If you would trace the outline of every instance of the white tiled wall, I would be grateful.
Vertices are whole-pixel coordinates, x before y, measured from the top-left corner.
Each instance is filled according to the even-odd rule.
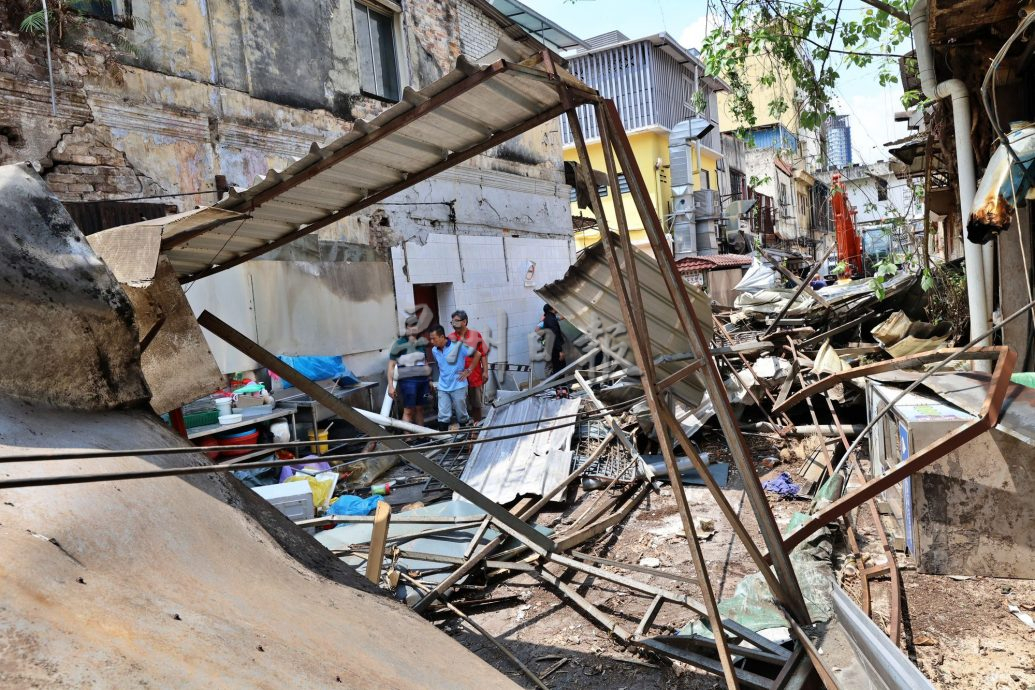
[[[528,363],[529,355],[527,334],[533,330],[541,315],[543,302],[532,290],[562,277],[574,259],[574,246],[569,238],[506,237],[506,262],[501,235],[461,235],[458,254],[456,235],[431,234],[423,247],[414,241],[408,242],[404,251],[401,246],[392,248],[392,257],[398,308],[403,311],[412,306],[412,284],[439,283],[439,307],[444,319],[457,307],[468,312],[471,327],[484,333],[491,331],[498,337],[498,313],[502,310],[508,314],[508,357],[511,363]],[[531,260],[537,264],[532,286],[525,286],[526,265]],[[496,361],[495,349],[489,361]]]

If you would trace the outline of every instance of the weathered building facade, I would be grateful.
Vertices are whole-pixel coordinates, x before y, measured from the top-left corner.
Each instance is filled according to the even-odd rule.
[[[95,8],[100,16],[53,12],[53,106],[44,38],[16,32],[22,18],[37,8],[29,3],[12,3],[2,10],[0,42],[0,162],[34,161],[49,185],[89,231],[213,203],[230,187],[243,187],[305,155],[312,143],[333,140],[405,96],[405,88],[421,88],[449,71],[462,53],[475,60],[515,34],[511,22],[480,0],[417,2],[318,0],[290,3],[261,0],[187,0],[173,4],[121,0]],[[501,308],[511,317],[511,359],[520,359],[541,306],[531,290],[562,275],[573,257],[567,187],[563,180],[558,124],[552,122],[385,202],[383,206],[335,224],[251,262],[184,286],[195,310],[208,309],[279,354],[344,354],[356,374],[376,374],[406,310],[433,300],[437,319],[458,307],[468,309],[473,327],[492,327]],[[254,363],[214,341],[213,350],[224,372],[247,369]]]

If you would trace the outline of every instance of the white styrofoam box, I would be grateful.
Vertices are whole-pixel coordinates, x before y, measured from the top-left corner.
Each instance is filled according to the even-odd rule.
[[[315,515],[312,490],[307,481],[298,481],[259,487],[252,489],[292,521],[296,521],[311,518]]]

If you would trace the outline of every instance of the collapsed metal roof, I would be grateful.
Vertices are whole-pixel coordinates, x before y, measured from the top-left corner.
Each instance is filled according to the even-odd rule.
[[[597,93],[554,64],[548,54],[542,54],[519,63],[501,59],[481,67],[461,55],[454,70],[422,90],[404,89],[402,100],[370,121],[357,120],[351,132],[322,147],[314,143],[307,155],[281,171],[272,171],[245,191],[235,190],[213,207],[216,211],[177,218],[175,228],[163,229],[160,249],[171,261],[182,283],[196,280],[247,261],[348,216],[558,116],[572,106],[557,89],[562,81],[570,88],[564,91],[577,101],[595,98]],[[245,215],[219,217],[218,210]],[[124,232],[128,225],[104,232]]]
[[[598,243],[583,251],[576,262],[560,280],[545,286],[535,292],[604,350],[604,354],[634,360],[620,306],[602,244]],[[692,346],[681,328],[679,317],[668,292],[656,259],[650,253],[634,249],[637,273],[644,302],[644,308],[652,351],[662,357],[687,356]],[[693,300],[695,316],[705,341],[710,341],[713,328],[709,297],[702,291],[688,284],[685,288]],[[704,388],[699,375],[693,374],[672,385],[671,391],[691,406],[697,406],[702,400]],[[675,373],[688,364],[682,357],[656,365],[659,379]]]

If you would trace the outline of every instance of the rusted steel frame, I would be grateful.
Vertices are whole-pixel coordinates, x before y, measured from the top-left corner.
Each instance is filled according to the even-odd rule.
[[[658,390],[663,391],[675,384],[681,381],[687,377],[697,372],[704,366],[702,361],[698,360],[687,365],[676,372],[668,376],[657,383]]]
[[[767,260],[781,275],[795,283],[819,304],[829,311],[834,310],[833,306],[806,283],[782,266],[779,261],[770,256],[763,248],[758,249]]]
[[[796,576],[787,554],[782,548],[782,539],[753,463],[714,362],[708,359],[702,377],[731,450],[737,468],[744,480],[745,491],[764,540],[771,553],[782,590],[778,595],[798,620],[808,623],[810,619]],[[676,272],[671,250],[661,232],[662,225],[649,201],[645,186],[615,104],[609,100],[603,100],[601,109],[611,127],[612,143],[628,182],[630,191],[635,201],[667,288],[684,330],[694,348],[703,359],[707,357],[707,344],[698,324],[689,296]]]
[[[861,585],[861,597],[864,610],[869,617],[871,597],[870,583],[868,578],[864,573],[865,565],[854,528],[854,524],[847,515],[842,517],[846,537],[860,575]],[[828,450],[825,438],[822,438],[820,447],[828,477],[832,477],[834,473],[833,460]],[[844,430],[829,398],[825,396],[838,432],[846,448],[849,446]],[[806,402],[813,424],[818,427],[819,423],[812,399],[808,398]],[[797,364],[798,354],[793,340],[788,340],[788,349]],[[794,371],[803,389],[807,385],[804,375],[799,368]]]
[[[393,553],[399,558],[420,561],[438,562],[446,564],[459,565],[464,562],[464,558],[432,553],[395,549]],[[489,559],[485,561],[486,567],[495,569],[528,572],[535,570],[534,566],[526,563]]]
[[[651,488],[649,484],[645,482],[623,506],[620,511],[580,529],[575,532],[557,539],[556,544],[557,551],[565,551],[580,545],[625,520],[635,507],[640,503]]]
[[[680,575],[657,569],[635,564],[626,563],[587,553],[578,551],[571,551],[569,555],[577,559],[601,565],[607,565],[618,568],[631,571],[688,584],[696,584],[696,580]]]
[[[632,636],[630,632],[621,626],[619,622],[602,611],[577,592],[576,588],[570,586],[545,568],[542,568],[533,574],[551,585],[585,613],[596,621],[606,630],[625,643],[629,642]]]
[[[901,636],[901,577],[894,551],[890,544],[874,499],[870,498],[866,503],[887,560],[887,568],[891,581],[891,588],[889,606],[890,614],[889,635],[897,647]],[[856,561],[861,581],[863,610],[867,616],[871,616],[871,598],[870,577],[873,572],[865,567],[854,529],[854,523],[846,514],[843,518],[849,543]],[[839,416],[829,396],[823,395],[842,442],[847,450],[850,445]],[[829,474],[833,475],[833,467],[824,442],[822,449]],[[797,354],[793,341],[788,343],[795,358]],[[812,406],[812,402],[809,398],[808,405],[815,421],[816,416]],[[799,372],[799,377],[804,388],[804,376]]]
[[[657,641],[652,638],[647,638],[634,641],[637,645],[669,658],[680,661],[713,673],[718,674],[722,672],[721,665],[710,657],[679,648],[672,645]],[[762,690],[770,690],[773,680],[764,676],[739,668],[735,670],[737,681],[747,687]]]
[[[822,657],[811,640],[800,626],[795,622],[791,616],[785,613],[791,632],[797,639],[800,645],[803,647],[826,690],[841,690],[841,686],[836,681],[832,675],[830,670],[824,665]]]
[[[489,526],[491,521],[490,516],[486,516],[482,521],[475,532],[463,554],[465,559],[471,556],[481,540]]]
[[[681,593],[668,590],[619,574],[610,572],[578,561],[554,552],[547,557],[549,561],[622,586],[642,594],[654,595],[668,601],[684,605],[700,615],[707,616],[707,610],[705,605]],[[721,619],[721,626],[732,639],[744,639],[764,650],[767,656],[787,658],[789,654],[786,650],[746,627],[728,619]]]
[[[780,311],[773,322],[759,338],[759,340],[763,340],[772,333],[789,310],[794,302],[817,273],[819,269],[835,247],[835,244],[831,244],[826,253],[815,264],[798,286],[788,302]]]
[[[810,337],[800,343],[800,347],[807,348],[830,337],[851,329],[860,324],[874,315],[873,310],[867,310],[865,313],[849,321],[818,334]]]
[[[591,521],[608,509],[600,506],[603,503],[616,503],[614,497],[609,497],[608,492],[612,490],[618,482],[621,477],[640,460],[636,457],[632,457],[627,463],[620,468],[616,474],[603,489],[599,490],[599,495],[586,507],[578,517],[572,520],[572,524],[579,526]]]
[[[682,489],[682,481],[669,435],[666,431],[661,409],[665,407],[656,384],[655,370],[643,313],[644,309],[628,226],[625,221],[624,211],[611,142],[611,135],[621,128],[620,119],[613,129],[599,104],[595,110],[607,172],[615,201],[614,205],[626,262],[626,275],[622,276],[613,239],[608,232],[603,232],[601,238],[604,245],[614,284],[619,286],[625,278],[630,295],[623,290],[617,291],[624,319],[631,327],[627,331],[643,373],[640,379],[655,426],[659,444],[666,466],[701,590],[706,605],[708,620],[721,625],[722,616],[719,611],[687,497]],[[719,658],[727,686],[731,690],[740,686],[724,636],[718,635],[716,639]],[[699,336],[696,343],[688,336],[700,362],[710,362],[706,344]],[[642,193],[642,178],[630,179],[630,160],[622,160],[622,166],[632,191],[637,184],[641,185],[636,191]],[[579,127],[576,138],[581,157],[589,159],[580,125],[576,117],[572,117],[575,126]],[[687,294],[680,281],[678,288],[685,299]],[[645,227],[650,226],[650,217],[643,218]],[[690,309],[690,317],[696,329],[694,314]],[[593,187],[590,195],[597,196],[597,189]],[[664,267],[658,262],[662,273],[671,266]]]
[[[715,642],[713,638],[708,638],[697,635],[661,635],[653,637],[654,640],[679,647],[700,649],[710,651],[715,648]],[[765,652],[753,647],[748,647],[731,643],[730,649],[733,654],[765,663],[782,668],[790,655],[786,652],[781,655],[776,655]]]
[[[397,132],[432,111],[467,93],[472,89],[504,72],[509,67],[504,60],[498,60],[493,64],[481,69],[426,100],[382,126],[376,128],[323,159],[311,165],[305,170],[282,181],[251,199],[242,199],[240,203],[225,206],[230,210],[242,212],[252,210],[271,200],[385,138]]]
[[[779,426],[768,408],[764,406],[758,397],[751,388],[751,386],[745,386],[745,391],[758,408],[775,427]],[[735,346],[732,339],[722,326],[721,322],[712,314],[713,326],[731,346]],[[744,368],[749,372],[755,381],[761,381],[755,374],[751,364],[741,352],[735,351],[734,353],[739,359]],[[724,353],[721,357],[731,371],[735,371],[732,362]],[[763,385],[763,391],[771,403],[775,401]],[[789,418],[785,415],[783,415],[785,425],[791,425]]]
[[[907,477],[924,468],[943,456],[977,437],[995,425],[1010,382],[1010,378],[1017,355],[1012,349],[1004,347],[988,347],[972,353],[976,355],[1000,354],[999,359],[991,377],[989,393],[982,407],[980,416],[974,421],[945,435],[912,457],[900,463],[880,477],[873,479],[814,514],[794,532],[784,539],[783,548],[789,551],[823,527]]]
[[[423,170],[411,174],[405,179],[380,191],[365,197],[325,217],[249,251],[231,258],[222,263],[180,278],[181,284],[200,279],[240,264],[342,219],[395,194],[500,144],[561,115],[565,110],[565,106],[558,105],[509,129],[495,134],[483,141],[461,152],[455,152],[442,161]]]
[[[879,511],[874,500],[871,499],[866,503],[887,560],[886,569],[890,577],[891,587],[889,606],[890,613],[889,630],[889,636],[894,644],[898,646],[900,642],[902,629],[901,610],[902,585],[901,578],[901,573],[898,566],[895,552],[891,545],[881,520]],[[865,582],[869,582],[870,575],[876,574],[872,568],[860,572]],[[864,609],[869,617],[871,611]]]
[[[527,677],[532,681],[535,686],[544,690],[549,690],[542,680],[514,655],[499,641],[469,616],[444,598],[441,602],[451,611],[498,649],[502,653]],[[413,578],[404,573],[400,573],[401,577],[408,581],[411,585],[420,591],[427,593],[429,589]]]
[[[457,569],[436,586],[429,594],[417,602],[412,608],[419,613],[423,611],[432,602],[495,551],[504,541],[503,535],[499,535],[485,545],[470,557]],[[556,486],[545,494],[541,499],[519,515],[520,520],[530,520],[558,493],[563,490],[569,483],[580,475],[599,457],[610,440],[610,433],[589,458]]]
[[[796,357],[791,362],[792,370],[781,387],[774,404],[778,404],[788,396],[794,381],[795,375],[800,371],[800,364]]]
[[[307,378],[272,354],[205,310],[198,318],[199,324],[218,337],[291,383],[360,431],[369,435],[376,435],[382,428],[314,382]],[[499,523],[522,534],[543,549],[548,550],[553,548],[552,541],[509,512],[438,465],[400,439],[387,439],[382,442],[388,449],[396,450],[404,461],[439,481],[490,515]]]
[[[812,669],[812,665],[801,644],[797,644],[791,657],[781,669],[773,682],[771,690],[790,690],[794,688],[800,690]]]
[[[854,379],[906,368],[939,362],[950,357],[959,360],[974,360],[993,359],[1001,355],[1001,347],[975,347],[966,352],[955,348],[944,348],[928,352],[911,355],[872,364],[857,367],[825,377],[789,397],[776,411],[782,412],[792,408],[807,398],[826,391],[841,383]]]
[[[690,460],[722,513],[743,545],[749,556],[759,569],[774,598],[784,602],[784,588],[754,541],[740,518],[698,454],[686,433],[670,411],[663,408],[662,417],[664,423],[675,437],[683,451]]]

